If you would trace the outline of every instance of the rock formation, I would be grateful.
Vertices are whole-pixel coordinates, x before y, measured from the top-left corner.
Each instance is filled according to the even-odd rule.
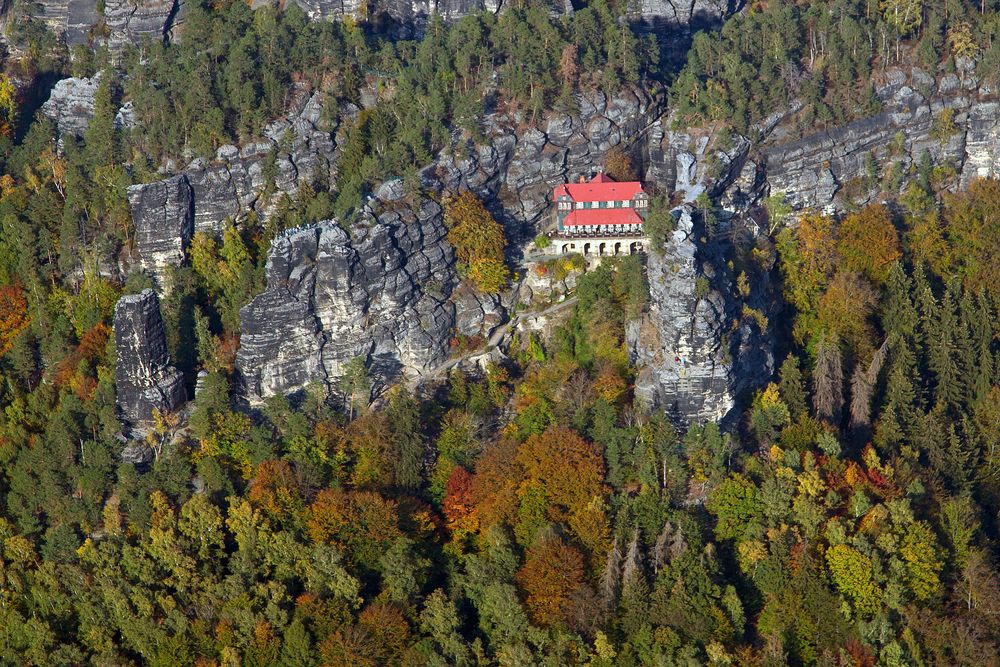
[[[719,24],[745,3],[738,0],[641,0],[637,5],[636,12],[640,18],[651,26],[681,28],[696,30]]]
[[[181,8],[182,0],[104,0],[104,22],[108,30],[107,44],[110,50],[117,51],[129,44],[137,44],[144,35],[155,41],[167,38],[174,26],[174,22]]]
[[[170,35],[176,24],[184,0],[107,0],[103,4],[103,16],[98,10],[99,3],[95,0],[36,0],[31,14],[45,22],[52,31],[63,38],[69,46],[101,40],[101,32],[92,30],[101,22],[106,29],[106,42],[111,51],[118,51],[127,44],[137,44],[144,34],[153,39],[164,39]]]
[[[318,381],[333,391],[347,361],[362,355],[373,377],[382,383],[399,378],[403,372],[421,373],[444,361],[455,324],[455,306],[450,298],[457,282],[451,248],[446,242],[440,206],[426,199],[414,213],[408,210],[385,213],[370,225],[357,224],[347,233],[333,221],[289,231],[274,241],[267,260],[267,289],[241,311],[242,335],[237,364],[247,395],[252,399],[293,392]]]
[[[133,211],[141,211],[141,216],[134,217],[136,233],[136,245],[140,255],[140,266],[156,278],[160,287],[166,288],[166,269],[170,266],[178,266],[183,263],[194,229],[193,191],[186,177],[181,175],[150,184],[128,187],[129,202]]]
[[[95,98],[100,82],[100,74],[90,78],[81,78],[71,77],[58,81],[52,89],[49,98],[41,107],[41,112],[55,124],[60,137],[67,135],[82,136],[86,130],[95,112]]]
[[[97,10],[97,0],[37,0],[34,4],[34,9],[30,11],[32,15],[46,23],[50,30],[64,38],[67,44],[71,46],[88,42],[92,27],[101,19]]]
[[[139,294],[122,296],[115,308],[114,320],[117,402],[122,418],[134,435],[140,435],[151,424],[154,409],[163,413],[175,411],[187,400],[182,374],[170,364],[158,298],[152,290],[147,289]]]
[[[981,86],[968,68],[936,79],[916,67],[908,72],[897,68],[886,72],[885,79],[875,91],[884,108],[877,114],[799,138],[786,139],[788,128],[779,124],[761,152],[770,192],[783,192],[789,202],[798,208],[843,210],[846,197],[855,205],[875,200],[886,187],[899,188],[905,186],[912,167],[918,165],[926,152],[933,164],[954,170],[953,187],[963,187],[976,178],[1000,176],[1000,109],[993,90]],[[901,176],[898,184],[888,184],[886,176],[895,167]],[[870,165],[877,165],[877,173],[870,173]]]
[[[648,404],[661,407],[675,420],[686,423],[722,421],[728,416],[742,392],[767,381],[773,369],[773,351],[767,330],[761,331],[758,321],[743,315],[740,302],[730,296],[732,281],[719,242],[706,239],[701,224],[696,224],[690,207],[686,206],[676,211],[678,225],[663,254],[651,251],[647,257],[647,273],[650,292],[650,307],[647,315],[627,327],[627,340],[634,362],[640,370],[635,383],[637,396]],[[765,292],[758,284],[757,295]]]
[[[178,175],[157,182],[133,186],[127,191],[136,232],[140,263],[163,287],[166,267],[181,265],[185,256],[184,251],[196,230],[216,235],[223,230],[224,221],[255,211],[264,218],[281,194],[295,195],[300,187],[329,172],[334,158],[335,145],[331,131],[321,128],[322,94],[310,96],[300,94],[288,117],[274,122],[265,129],[265,139],[242,147],[226,146],[219,148],[214,160],[197,159]],[[264,201],[259,197],[270,185],[274,196]],[[273,160],[273,183],[268,180],[268,163]]]

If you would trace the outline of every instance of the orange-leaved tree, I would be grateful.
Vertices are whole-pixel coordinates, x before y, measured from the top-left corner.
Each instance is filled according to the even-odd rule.
[[[565,625],[573,613],[574,601],[583,585],[583,557],[579,551],[556,537],[542,539],[528,550],[524,566],[516,573],[516,580],[526,595],[526,604],[533,621],[544,627]]]
[[[583,510],[596,497],[603,496],[605,492],[603,481],[605,472],[603,458],[595,446],[585,440],[572,429],[558,425],[547,428],[543,433],[531,436],[519,448],[517,460],[525,470],[528,479],[540,483],[550,504],[550,512],[553,519],[562,520],[569,514]]]
[[[30,321],[27,311],[27,302],[22,289],[19,285],[5,285],[0,287],[0,357],[9,351],[15,338],[27,327]]]
[[[442,510],[447,520],[447,527],[457,536],[475,532],[478,526],[478,522],[472,494],[472,481],[473,477],[462,465],[454,465],[445,486],[445,494],[442,505]]]
[[[898,233],[892,222],[889,210],[883,204],[869,205],[859,212],[846,217],[841,224],[839,232],[840,237],[838,249],[849,268],[862,274],[876,284],[884,284],[888,277],[892,264],[902,256]]]

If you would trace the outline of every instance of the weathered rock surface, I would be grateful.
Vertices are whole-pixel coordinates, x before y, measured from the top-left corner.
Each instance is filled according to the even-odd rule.
[[[154,409],[162,413],[174,411],[186,401],[186,395],[182,374],[170,364],[158,298],[152,290],[146,289],[142,293],[123,296],[115,307],[114,320],[117,402],[121,416],[134,435],[139,435],[151,423]]]
[[[128,188],[128,200],[133,211],[142,211],[141,215],[134,218],[136,234],[136,244],[140,257],[140,265],[148,273],[156,278],[160,287],[166,288],[165,280],[168,267],[182,264],[194,230],[193,190],[185,175],[181,175],[147,185],[136,185]]]
[[[85,43],[89,40],[91,28],[99,21],[100,16],[97,10],[97,0],[37,0],[34,4],[34,11],[29,10],[33,16],[44,21],[53,32],[64,37],[66,42],[69,46]]]
[[[385,213],[369,225],[354,225],[349,235],[333,221],[289,231],[274,241],[267,262],[267,289],[241,311],[242,333],[237,365],[247,395],[251,400],[280,393],[289,394],[318,381],[333,391],[346,363],[359,355],[365,359],[376,382],[382,384],[400,378],[404,372],[421,373],[444,361],[455,324],[455,305],[449,299],[457,283],[452,252],[448,243],[439,205],[424,199],[415,213],[408,210]]]
[[[681,422],[723,421],[729,414],[741,392],[766,381],[773,370],[773,355],[767,333],[759,330],[755,321],[742,317],[738,300],[727,298],[732,282],[718,245],[700,240],[703,231],[694,221],[690,207],[678,210],[678,226],[662,255],[652,251],[647,257],[647,273],[650,292],[650,312],[642,319],[629,324],[627,338],[633,360],[640,369],[636,382],[636,394],[649,404],[663,407],[670,416]]]
[[[252,400],[278,393],[291,393],[317,381],[334,390],[347,360],[363,355],[378,382],[428,373],[447,359],[449,340],[455,335],[487,337],[509,317],[505,305],[496,297],[480,297],[460,288],[439,205],[423,197],[408,205],[400,182],[391,181],[378,188],[369,210],[370,226],[354,225],[349,235],[332,222],[290,232],[275,241],[268,259],[267,289],[242,311],[242,335],[238,364],[247,396]],[[610,99],[600,93],[580,99],[580,116],[553,116],[540,129],[519,133],[514,129],[521,119],[495,116],[488,119],[491,141],[481,147],[461,141],[420,173],[425,189],[438,194],[467,188],[477,193],[506,225],[513,239],[530,234],[541,224],[552,186],[594,168],[609,148],[630,141],[660,113],[661,102],[638,90]],[[193,180],[195,219],[205,210],[216,210],[217,193],[230,191],[219,180],[200,191]],[[208,207],[200,204],[212,193]]]
[[[472,12],[486,10],[496,13],[505,5],[504,0],[377,0],[373,2],[366,2],[362,0],[292,0],[314,20],[324,20],[349,18],[356,21],[369,20],[401,37],[413,37],[421,34],[432,14],[438,14],[446,21],[456,20]]]
[[[140,265],[162,282],[167,266],[179,266],[184,260],[184,251],[195,231],[220,234],[227,219],[235,219],[253,211],[265,218],[281,194],[294,195],[302,185],[311,183],[317,178],[328,178],[335,156],[333,133],[321,125],[322,95],[299,95],[288,117],[274,122],[265,131],[265,139],[242,147],[224,146],[219,149],[214,160],[197,159],[179,174],[154,183],[131,186],[128,192],[131,211],[137,234]],[[260,196],[270,185],[273,196],[263,201]]]
[[[137,44],[144,35],[154,40],[161,40],[169,36],[176,26],[184,0],[106,0],[102,15],[98,10],[98,0],[36,0],[32,15],[44,21],[53,32],[62,36],[69,46],[102,40],[101,33],[92,29],[103,21],[106,32],[106,42],[111,51],[118,51],[127,44]]]
[[[660,28],[665,27],[699,29],[719,24],[745,3],[738,0],[639,0],[636,12],[641,19],[653,26]]]
[[[781,140],[784,128],[779,126],[761,153],[770,192],[784,192],[787,200],[798,208],[842,210],[847,199],[857,205],[878,199],[888,185],[885,176],[894,167],[900,170],[902,178],[893,188],[905,188],[912,167],[919,164],[925,152],[935,165],[952,167],[957,177],[952,180],[952,187],[963,187],[976,178],[1000,176],[1000,109],[994,91],[979,87],[978,82],[968,71],[962,77],[946,75],[937,80],[921,70],[914,68],[907,72],[897,69],[887,71],[884,83],[875,91],[883,104],[883,110],[876,115],[790,141]],[[869,164],[877,165],[877,173],[870,173]]]
[[[166,39],[171,31],[182,4],[182,0],[104,0],[104,21],[109,31],[107,42],[109,49],[116,52],[128,44],[137,44],[144,35],[154,41]]]
[[[100,82],[100,74],[90,78],[81,78],[71,77],[58,81],[52,89],[49,98],[41,107],[42,113],[55,123],[59,136],[83,136],[95,112],[95,98]]]

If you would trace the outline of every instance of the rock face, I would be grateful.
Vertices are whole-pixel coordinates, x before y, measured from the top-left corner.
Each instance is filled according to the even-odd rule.
[[[100,82],[100,74],[91,78],[81,78],[71,77],[58,81],[51,91],[49,99],[42,105],[41,110],[44,115],[54,122],[60,137],[67,135],[82,136],[86,130],[95,112],[95,98]]]
[[[652,26],[661,27],[686,28],[696,30],[717,25],[741,7],[744,3],[737,0],[640,0],[636,12],[643,21]]]
[[[116,51],[128,44],[137,44],[144,35],[154,41],[168,38],[181,7],[181,0],[104,0],[104,20],[109,32],[107,43],[110,50]]]
[[[116,366],[117,403],[123,419],[135,434],[140,434],[152,421],[153,409],[168,413],[177,409],[187,400],[182,374],[170,364],[158,298],[152,290],[147,289],[141,293],[122,297],[115,307],[114,328],[117,361]]]
[[[274,241],[267,262],[267,289],[241,311],[242,335],[237,364],[247,395],[252,400],[280,393],[289,394],[317,381],[333,391],[347,361],[363,356],[373,377],[380,383],[398,379],[404,371],[421,373],[444,361],[455,324],[455,305],[449,299],[457,283],[452,252],[447,242],[439,205],[425,199],[414,215],[411,211],[385,213],[369,227],[356,224],[349,235],[333,221],[290,231]]]
[[[322,96],[300,95],[289,116],[273,123],[265,129],[265,139],[242,147],[224,146],[219,149],[214,160],[197,159],[178,175],[154,183],[131,186],[127,192],[136,232],[141,266],[163,286],[166,267],[180,265],[185,259],[184,251],[195,231],[220,234],[225,221],[254,211],[265,218],[281,194],[295,195],[301,185],[328,174],[334,159],[335,144],[332,131],[321,128]],[[271,185],[274,196],[264,201],[260,195]]]
[[[956,176],[950,184],[954,187],[963,187],[976,178],[1000,176],[1000,110],[993,91],[981,87],[969,70],[936,79],[917,68],[907,71],[890,69],[876,92],[883,105],[881,113],[798,139],[783,140],[783,127],[778,127],[762,151],[763,163],[770,192],[784,192],[787,200],[798,208],[843,210],[846,198],[856,205],[875,200],[887,186],[896,194],[905,186],[911,167],[918,165],[926,152],[934,165],[951,166]],[[894,168],[899,170],[900,178],[897,184],[888,184],[887,173]],[[876,172],[871,174],[870,165],[876,165]]]
[[[677,228],[662,255],[652,251],[647,258],[647,273],[650,292],[650,312],[641,320],[630,323],[627,329],[627,339],[634,363],[641,369],[635,383],[637,396],[651,405],[660,406],[679,423],[723,421],[730,413],[739,395],[747,389],[765,382],[773,370],[773,354],[767,335],[753,319],[742,316],[740,302],[726,296],[732,283],[719,244],[700,240],[704,230],[695,224],[690,207],[677,210]]]
[[[142,211],[142,216],[134,218],[136,230],[136,243],[140,256],[140,264],[144,270],[156,277],[161,287],[166,288],[165,280],[167,266],[178,266],[184,261],[186,250],[194,233],[193,189],[185,176],[181,175],[151,184],[128,187],[129,202],[133,211]]]
[[[100,19],[97,9],[97,0],[37,0],[34,4],[37,9],[30,12],[33,16],[44,21],[53,32],[63,36],[67,44],[71,46],[87,42],[89,38],[91,29]]]
[[[45,22],[54,33],[61,35],[69,46],[86,43],[94,39],[100,40],[100,32],[95,33],[93,28],[103,21],[107,31],[106,43],[111,51],[117,51],[127,44],[137,44],[143,35],[162,40],[170,35],[177,22],[184,0],[105,0],[103,15],[98,11],[98,0],[37,0],[34,4],[37,9],[31,13]]]
[[[267,263],[267,290],[241,311],[242,335],[237,363],[246,396],[252,401],[279,393],[293,393],[316,381],[335,391],[345,363],[358,356],[364,357],[377,384],[433,372],[447,357],[453,335],[486,337],[509,317],[505,305],[495,297],[480,297],[460,286],[439,205],[427,198],[408,199],[400,181],[389,181],[378,188],[363,220],[347,233],[332,221],[289,232],[274,241]],[[659,102],[637,91],[609,100],[600,93],[581,100],[582,115],[553,117],[540,129],[519,135],[512,129],[518,119],[491,117],[492,141],[487,145],[457,144],[419,174],[426,190],[439,194],[469,188],[487,202],[515,238],[534,229],[546,207],[550,187],[597,165],[605,151],[634,137],[659,111]],[[193,189],[195,229],[234,212],[228,206],[240,201],[230,194],[229,179],[195,180],[189,170],[184,175]],[[162,195],[150,195],[151,206],[135,200],[132,210],[142,212],[143,225],[162,226]],[[332,152],[332,143],[316,140],[314,153],[304,148],[293,164],[306,164],[310,154],[320,166]],[[241,158],[236,153],[212,167],[230,173]],[[249,200],[266,212],[266,201]]]

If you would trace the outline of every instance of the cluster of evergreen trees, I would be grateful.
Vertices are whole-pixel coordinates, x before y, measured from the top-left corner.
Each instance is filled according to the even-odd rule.
[[[975,60],[980,78],[995,82],[1000,60],[1000,13],[996,1],[951,0],[927,3],[920,0],[824,0],[806,3],[781,0],[756,4],[747,11],[730,19],[718,33],[704,32],[695,34],[687,63],[673,82],[672,99],[684,117],[703,122],[726,122],[743,133],[772,114],[789,109],[794,99],[805,104],[799,120],[803,128],[832,125],[876,112],[880,104],[875,95],[872,74],[890,65],[903,62],[918,65],[933,75],[941,69],[955,72],[957,59]]]

